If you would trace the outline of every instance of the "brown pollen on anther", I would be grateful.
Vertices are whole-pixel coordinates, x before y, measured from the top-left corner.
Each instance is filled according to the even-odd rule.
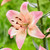
[[[22,27],[21,24],[20,27]]]
[[[14,20],[10,20],[13,22],[14,22]]]
[[[18,28],[15,29],[18,30]]]
[[[17,18],[19,17],[14,17]]]
[[[20,17],[19,20],[21,20]]]
[[[18,22],[15,23],[18,24]]]

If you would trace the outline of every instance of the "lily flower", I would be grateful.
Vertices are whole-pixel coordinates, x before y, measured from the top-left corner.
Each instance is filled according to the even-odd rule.
[[[39,49],[40,50],[45,50],[47,49],[43,48],[40,44]]]
[[[43,39],[45,36],[36,25],[36,24],[41,17],[42,17],[43,13],[41,11],[37,11],[29,12],[27,8],[27,6],[29,2],[25,2],[21,5],[20,10],[20,12],[13,10],[9,10],[6,15],[8,19],[12,25],[9,30],[8,33],[12,39],[15,34],[16,36],[16,42],[19,49],[21,49],[22,46],[27,35],[26,29],[27,30],[28,28],[28,33],[30,36],[38,38]]]
[[[11,50],[13,49],[7,48],[3,48],[0,50]]]
[[[1,6],[2,6],[9,1],[11,0],[3,0],[1,4]]]
[[[46,32],[50,32],[50,28],[49,27],[46,31]],[[50,33],[47,37],[48,39],[50,37]]]

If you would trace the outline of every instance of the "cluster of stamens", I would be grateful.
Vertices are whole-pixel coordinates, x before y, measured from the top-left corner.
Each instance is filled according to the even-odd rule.
[[[15,23],[21,26],[19,27],[22,27],[22,25],[17,22]],[[21,21],[23,20],[17,17],[14,18],[21,20],[19,21]],[[14,22],[14,20],[10,20],[13,22]],[[12,24],[11,27],[14,27]],[[15,29],[18,30],[18,28]]]

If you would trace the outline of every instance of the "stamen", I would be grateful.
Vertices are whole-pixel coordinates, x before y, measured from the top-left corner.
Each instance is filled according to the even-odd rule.
[[[18,30],[18,28],[15,29]]]
[[[18,22],[15,23],[18,24]]]
[[[20,17],[19,20],[21,20]]]
[[[14,22],[14,20],[10,20],[13,22]]]
[[[20,27],[22,27],[21,24]]]
[[[14,17],[17,18],[19,17]]]

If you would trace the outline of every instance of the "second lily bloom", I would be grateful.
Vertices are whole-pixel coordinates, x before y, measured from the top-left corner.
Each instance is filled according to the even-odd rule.
[[[1,6],[2,6],[9,1],[11,0],[3,0],[1,4]]]

